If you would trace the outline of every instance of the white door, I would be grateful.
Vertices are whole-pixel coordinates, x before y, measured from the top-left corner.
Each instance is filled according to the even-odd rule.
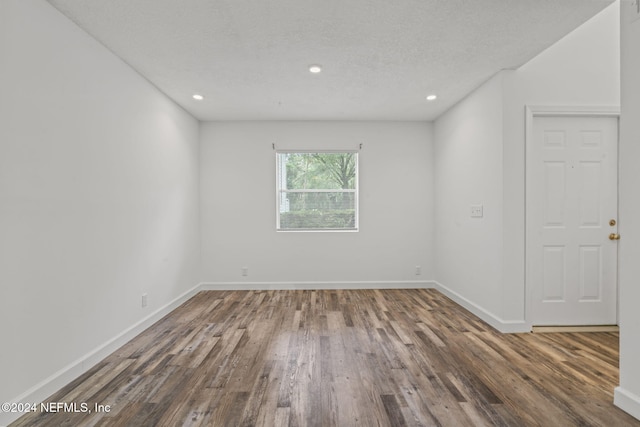
[[[533,139],[527,142],[527,285],[529,290],[532,325],[617,325],[617,210],[618,120],[614,117],[533,117]]]

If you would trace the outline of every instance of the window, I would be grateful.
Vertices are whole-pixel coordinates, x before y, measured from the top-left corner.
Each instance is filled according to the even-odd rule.
[[[354,231],[358,229],[358,154],[354,152],[277,152],[277,230],[350,230]]]

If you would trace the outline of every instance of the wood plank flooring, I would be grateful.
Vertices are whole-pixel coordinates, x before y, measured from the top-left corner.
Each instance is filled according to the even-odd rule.
[[[612,405],[614,387],[618,385],[618,334],[613,332],[533,334],[501,334],[435,290],[293,290],[285,291],[204,291],[190,300],[51,397],[50,402],[110,405],[110,412],[73,413],[67,412],[27,414],[11,426],[416,426],[640,426],[640,422]]]

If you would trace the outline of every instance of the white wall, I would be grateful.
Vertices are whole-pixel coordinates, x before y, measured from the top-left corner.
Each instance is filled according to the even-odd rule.
[[[640,277],[640,245],[640,201],[638,197],[638,188],[640,188],[640,174],[637,169],[640,158],[640,83],[638,79],[640,75],[640,15],[630,1],[621,3],[621,38],[622,112],[620,124],[620,229],[621,239],[619,243],[620,331],[620,386],[616,389],[614,403],[640,419],[640,338],[640,312],[637,307],[640,300],[640,287],[637,282]]]
[[[197,284],[199,264],[198,212],[198,122],[43,0],[1,0],[0,5],[0,263],[0,325],[4,326],[0,343],[0,403],[29,395],[31,388],[66,372],[89,367],[83,358]],[[141,308],[141,293],[148,293],[149,307]]]
[[[618,106],[620,101],[619,78],[619,4],[615,3],[518,69],[503,71],[436,120],[436,221],[438,257],[436,279],[447,290],[453,292],[457,300],[503,331],[527,329],[525,312],[525,105],[585,106]],[[468,207],[474,197],[490,197],[484,194],[491,194],[491,207],[482,221],[470,221]],[[489,259],[501,271],[491,271],[485,266],[478,266],[478,260]],[[475,150],[474,165],[464,167],[469,161],[469,149]],[[487,177],[478,177],[478,170],[493,170]],[[457,239],[447,240],[447,233],[456,232]],[[461,150],[452,150],[448,144],[460,144]],[[496,200],[495,191],[501,191],[501,200]],[[458,272],[463,267],[469,272]],[[456,173],[448,172],[455,167]]]
[[[246,282],[256,285],[303,286],[305,282],[321,282],[326,285],[348,282],[413,282],[433,279],[433,199],[432,182],[433,170],[431,125],[426,123],[397,122],[210,122],[201,126],[201,199],[203,280],[216,285]],[[359,154],[360,172],[360,232],[276,232],[275,154],[272,143],[278,148],[323,149],[356,149],[362,143],[363,147]],[[241,277],[242,266],[248,266],[249,276]],[[422,266],[422,275],[415,276],[415,266]]]
[[[435,185],[436,281],[448,291],[493,314],[500,313],[501,303],[500,297],[502,278],[502,146],[502,74],[499,73],[438,119],[435,125]],[[484,217],[472,219],[469,207],[474,204],[482,204]]]

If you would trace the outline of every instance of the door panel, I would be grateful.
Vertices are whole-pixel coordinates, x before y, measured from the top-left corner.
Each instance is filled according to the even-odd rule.
[[[565,246],[544,246],[544,252],[543,267],[544,271],[543,294],[543,302],[560,302],[565,300],[566,265]]]
[[[533,117],[533,141],[528,141],[527,162],[527,285],[530,289],[532,325],[592,325],[617,323],[617,241],[609,240],[609,233],[617,233],[617,226],[609,226],[609,219],[617,219],[617,119],[609,117]]]
[[[601,210],[600,202],[601,198],[600,189],[600,182],[602,178],[601,173],[602,166],[601,162],[580,161],[579,180],[580,191],[579,196],[580,209],[579,212],[579,227],[599,227],[601,223]]]
[[[579,301],[599,301],[601,298],[602,278],[601,253],[601,247],[597,246],[592,246],[582,245],[580,248],[580,288]]]
[[[566,186],[566,179],[565,174],[566,166],[565,162],[544,162],[545,184],[545,216],[544,225],[547,227],[564,227],[565,223],[566,199],[567,201]]]

